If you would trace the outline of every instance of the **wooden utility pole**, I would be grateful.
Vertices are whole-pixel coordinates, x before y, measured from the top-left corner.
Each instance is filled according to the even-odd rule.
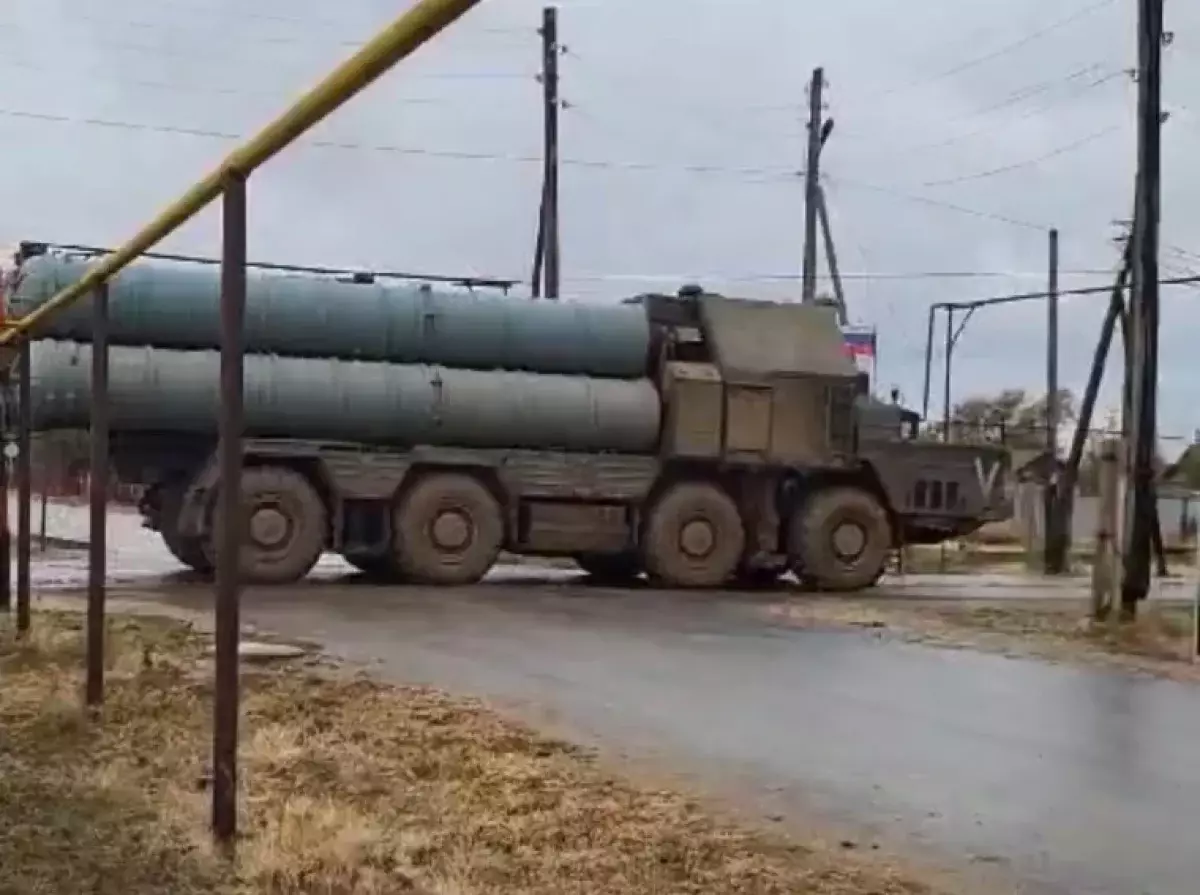
[[[532,281],[533,295],[536,299],[543,294],[550,299],[558,299],[560,295],[560,243],[558,187],[559,157],[559,83],[558,60],[560,51],[557,22],[557,7],[550,6],[543,9],[542,25],[540,31],[542,42],[542,74],[544,118],[543,178]]]
[[[1043,560],[1045,574],[1054,574],[1059,571],[1056,545],[1059,539],[1061,526],[1069,525],[1069,520],[1060,519],[1057,490],[1062,486],[1057,468],[1058,450],[1058,430],[1060,418],[1058,370],[1059,338],[1059,302],[1058,289],[1059,267],[1059,234],[1057,229],[1050,229],[1048,243],[1049,255],[1047,301],[1046,386],[1046,452],[1051,465],[1051,473],[1043,488]]]
[[[808,304],[816,300],[818,219],[820,198],[819,191],[819,162],[823,139],[822,100],[824,79],[823,68],[814,69],[809,89],[810,107],[809,111],[807,155],[805,174],[805,224],[803,254],[802,302]]]
[[[1163,38],[1163,0],[1139,0],[1138,27],[1138,156],[1136,202],[1133,236],[1133,289],[1129,327],[1132,346],[1131,485],[1126,505],[1124,578],[1121,587],[1121,617],[1127,621],[1136,617],[1138,603],[1148,595],[1150,580],[1150,561],[1156,505],[1154,460],[1156,453],[1158,340],[1159,314],[1158,248],[1161,177],[1161,69]]]

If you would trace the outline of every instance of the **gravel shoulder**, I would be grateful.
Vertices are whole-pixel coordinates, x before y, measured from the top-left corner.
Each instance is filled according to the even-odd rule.
[[[429,689],[388,686],[359,674],[305,663],[249,668],[245,672],[241,734],[243,834],[232,865],[214,852],[207,835],[211,694],[207,635],[180,619],[114,615],[109,622],[107,703],[101,721],[90,721],[81,709],[82,629],[78,613],[41,610],[25,640],[0,626],[0,892],[78,891],[123,893],[349,893],[420,892],[441,895],[480,893],[818,893],[824,895],[921,895],[938,889],[884,857],[849,852],[835,844],[789,840],[720,820],[687,795],[638,785],[610,771],[591,753],[504,719],[481,704]]]

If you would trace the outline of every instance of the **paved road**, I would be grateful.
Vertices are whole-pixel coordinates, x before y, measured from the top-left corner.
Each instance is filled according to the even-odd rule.
[[[868,633],[794,630],[767,621],[762,597],[733,599],[607,590],[523,580],[515,569],[489,585],[454,592],[323,584],[246,595],[245,620],[287,635],[317,637],[348,659],[379,660],[378,670],[398,680],[428,683],[548,712],[571,733],[638,755],[665,756],[712,785],[777,813],[836,821],[949,858],[978,862],[1013,873],[1033,892],[1078,895],[1195,895],[1200,861],[1195,845],[1200,822],[1200,689],[1163,681],[884,641]],[[209,605],[209,588],[173,588],[169,600],[194,607]]]

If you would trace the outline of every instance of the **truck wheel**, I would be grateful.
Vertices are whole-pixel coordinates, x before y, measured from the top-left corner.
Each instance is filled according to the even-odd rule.
[[[588,553],[576,555],[574,559],[581,569],[598,583],[627,584],[634,582],[643,570],[636,554],[629,553],[609,554]]]
[[[161,486],[159,501],[159,532],[167,549],[180,562],[201,575],[211,575],[215,569],[206,551],[203,539],[198,537],[183,537],[178,532],[178,522],[188,482],[184,480]]]
[[[243,576],[248,583],[270,585],[292,583],[305,577],[317,562],[325,547],[328,524],[327,512],[321,497],[304,476],[287,468],[264,466],[245,468],[242,474],[241,501],[245,514],[245,529],[241,559]],[[214,506],[213,543],[215,556],[220,542],[220,518],[216,511],[219,500]]]
[[[645,567],[651,577],[669,587],[688,588],[705,588],[720,587],[735,573],[742,555],[745,539],[743,523],[737,506],[727,494],[716,486],[704,483],[686,482],[671,486],[655,503],[646,522],[642,540],[642,550]]]
[[[422,479],[407,493],[397,508],[394,521],[396,562],[403,575],[417,583],[447,586],[458,586],[477,582],[487,573],[497,558],[504,539],[504,523],[500,504],[483,484],[471,476],[457,473],[439,473]]]
[[[801,579],[810,581],[821,590],[847,592],[865,589],[875,584],[884,570],[891,545],[891,527],[886,510],[874,496],[860,488],[842,487],[818,492],[800,506],[793,518],[790,534],[789,552],[797,566],[802,569]]]

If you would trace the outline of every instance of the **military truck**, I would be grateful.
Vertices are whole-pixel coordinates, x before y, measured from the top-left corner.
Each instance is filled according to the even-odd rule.
[[[771,581],[790,570],[815,589],[846,592],[873,586],[883,574],[891,551],[901,544],[936,543],[1009,516],[1009,456],[1002,447],[949,445],[916,441],[898,427],[859,426],[864,387],[832,315],[824,308],[721,297],[692,288],[675,295],[638,295],[652,326],[650,373],[662,403],[656,448],[651,452],[492,449],[419,444],[397,445],[267,437],[246,439],[242,494],[248,522],[242,561],[247,580],[268,585],[293,582],[307,574],[324,551],[337,551],[367,574],[400,582],[453,586],[481,580],[503,551],[524,556],[570,557],[593,576],[620,583],[645,573],[662,587],[713,588]],[[218,468],[214,440],[165,432],[117,431],[112,452],[121,478],[148,483],[141,511],[178,559],[204,573],[212,570]]]

